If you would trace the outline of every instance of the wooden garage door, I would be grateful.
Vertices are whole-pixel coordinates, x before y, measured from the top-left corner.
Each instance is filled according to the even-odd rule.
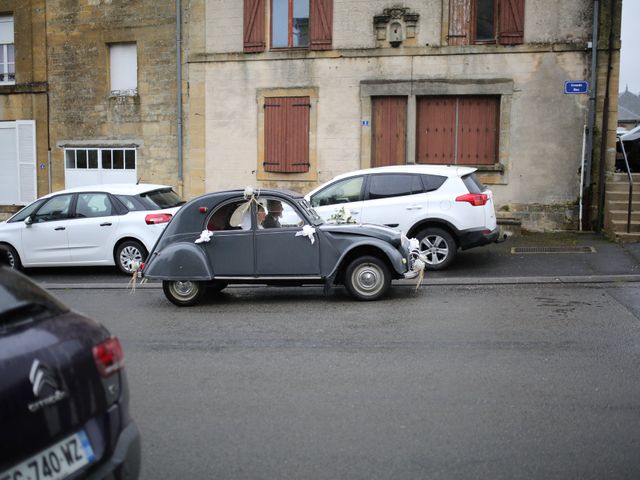
[[[372,120],[372,167],[391,165],[401,165],[406,163],[406,123],[407,101],[406,97],[394,96],[386,97],[372,97],[372,104],[373,113]]]

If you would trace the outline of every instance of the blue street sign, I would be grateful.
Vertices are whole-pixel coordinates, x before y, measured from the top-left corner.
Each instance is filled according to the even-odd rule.
[[[363,126],[367,126],[369,125],[369,121],[367,120],[362,120],[362,122],[361,122]]]
[[[584,94],[588,93],[589,85],[588,81],[564,81],[564,94]]]

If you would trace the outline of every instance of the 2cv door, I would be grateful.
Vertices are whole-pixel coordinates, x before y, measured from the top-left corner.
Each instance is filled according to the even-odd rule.
[[[229,200],[215,208],[207,221],[207,228],[212,234],[209,241],[202,244],[207,254],[214,277],[246,277],[254,275],[254,235],[250,224],[251,203],[243,198]]]
[[[320,240],[315,237],[303,235],[303,227],[309,223],[303,214],[292,204],[279,198],[263,198],[258,199],[257,212],[257,228],[255,232],[256,252],[256,274],[260,277],[320,277]]]

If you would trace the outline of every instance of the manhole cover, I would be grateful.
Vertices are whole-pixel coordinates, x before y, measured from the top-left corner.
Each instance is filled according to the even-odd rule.
[[[545,247],[512,247],[511,252],[513,254],[528,254],[551,253],[596,253],[595,247],[589,246],[561,246],[551,247],[547,246]]]

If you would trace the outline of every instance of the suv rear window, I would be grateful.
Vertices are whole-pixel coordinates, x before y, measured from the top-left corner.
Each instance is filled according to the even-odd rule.
[[[481,183],[477,178],[473,172],[471,174],[463,176],[462,180],[470,193],[481,193],[486,190],[486,186]]]
[[[117,195],[118,199],[123,202],[126,207],[131,211],[154,210],[164,209],[179,206],[185,203],[172,189],[165,189],[161,190],[156,190],[133,196],[127,195]]]

